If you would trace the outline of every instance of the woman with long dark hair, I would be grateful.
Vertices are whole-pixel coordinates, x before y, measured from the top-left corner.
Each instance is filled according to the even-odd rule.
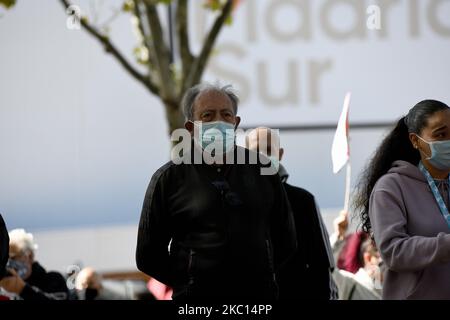
[[[446,104],[433,100],[425,100],[414,106],[407,115],[399,120],[395,127],[383,141],[363,173],[354,207],[362,220],[362,229],[372,235],[387,267],[383,288],[383,299],[450,299],[450,220],[449,209],[450,135],[450,109]]]

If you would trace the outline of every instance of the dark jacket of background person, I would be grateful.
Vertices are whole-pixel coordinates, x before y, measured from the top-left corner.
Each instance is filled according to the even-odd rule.
[[[296,236],[292,215],[285,193],[278,175],[261,175],[259,164],[242,164],[226,165],[222,168],[204,164],[184,164],[176,165],[170,162],[161,168],[153,175],[145,197],[139,228],[136,257],[138,269],[174,289],[173,298],[204,300],[235,297],[273,299],[277,297],[277,285],[275,279],[275,270],[292,255],[296,247]],[[229,190],[219,190],[214,183],[223,179],[229,184]],[[248,159],[250,151],[236,146],[236,152],[244,152]],[[235,201],[234,206],[225,198],[232,194]],[[171,240],[170,253],[167,248]]]
[[[20,294],[20,297],[25,300],[65,300],[69,298],[69,290],[68,290],[65,278],[58,272],[47,272],[38,262],[34,262],[32,266],[32,272],[30,277],[25,280],[26,284],[23,290]]]
[[[0,279],[1,279],[5,276],[6,272],[6,266],[9,256],[9,238],[5,223],[1,215],[0,216]]]
[[[391,169],[377,181],[371,195],[369,215],[373,227],[375,240],[388,270],[385,275],[383,290],[383,299],[450,299],[450,239],[449,228],[429,187],[426,179],[417,166],[405,161],[395,161]]]
[[[321,299],[325,300],[337,298],[337,290],[330,273],[334,267],[334,263],[331,250],[329,243],[329,237],[316,206],[314,196],[306,190],[298,187],[295,187],[287,183],[288,174],[280,164],[280,170],[279,172],[291,206],[295,223],[298,246],[295,255],[281,268],[277,274],[280,295],[279,299]]]

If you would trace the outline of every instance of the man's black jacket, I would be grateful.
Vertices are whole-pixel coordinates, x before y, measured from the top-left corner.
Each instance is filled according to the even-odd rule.
[[[210,299],[236,297],[255,298],[274,298],[277,293],[277,285],[275,281],[275,270],[292,255],[296,247],[296,237],[292,215],[279,175],[261,175],[261,164],[230,164],[220,167],[204,164],[175,164],[170,162],[161,168],[153,175],[145,197],[139,228],[136,255],[137,266],[141,271],[174,288],[174,298],[181,297],[206,300]],[[251,151],[236,146],[236,153],[241,152],[248,158]]]

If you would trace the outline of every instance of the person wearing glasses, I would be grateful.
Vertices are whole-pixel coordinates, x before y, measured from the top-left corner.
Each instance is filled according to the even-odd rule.
[[[187,90],[181,102],[186,120],[185,127],[190,133],[189,138],[190,151],[182,155],[189,160],[178,164],[170,161],[154,173],[146,193],[139,225],[136,254],[137,267],[143,272],[173,289],[172,299],[180,301],[221,301],[232,299],[277,299],[278,293],[275,272],[296,250],[296,237],[292,214],[278,174],[263,174],[264,160],[253,163],[248,159],[257,154],[235,144],[235,130],[239,124],[238,99],[229,86],[222,87],[209,84],[200,84]],[[216,141],[222,142],[222,148],[209,148]]]
[[[272,139],[279,141],[280,137],[277,131],[264,127],[260,127],[251,131],[246,137],[246,147],[256,152],[260,152],[269,157],[273,166],[277,169],[291,206],[296,228],[298,247],[296,252],[289,261],[277,274],[279,284],[280,300],[309,299],[318,299],[322,300],[337,299],[337,288],[331,276],[334,266],[334,261],[329,241],[329,237],[314,196],[306,190],[292,185],[287,182],[289,175],[284,166],[280,163],[284,154],[284,149],[279,147],[280,143],[272,143]],[[260,141],[267,141],[266,145],[261,149]]]
[[[450,108],[445,104],[435,100],[424,100],[415,105],[408,113],[406,117],[401,118],[393,129],[385,138],[363,173],[358,189],[359,193],[355,203],[357,211],[360,215],[364,231],[373,235],[386,269],[383,282],[382,299],[450,299],[450,218],[449,211],[450,133]]]

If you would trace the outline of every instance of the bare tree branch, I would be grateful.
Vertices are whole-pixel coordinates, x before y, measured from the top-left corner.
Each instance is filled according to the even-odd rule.
[[[134,78],[140,82],[152,92],[156,95],[159,95],[159,90],[156,85],[151,82],[149,77],[143,74],[134,68],[125,58],[120,52],[111,42],[106,35],[101,34],[96,28],[88,23],[87,20],[82,18],[81,23],[82,27],[90,34],[98,40],[104,47],[106,51],[114,56],[118,61]],[[60,0],[67,11],[71,4],[68,0]]]
[[[151,70],[151,66],[156,67],[156,57],[153,46],[149,41],[150,41],[150,35],[147,33],[150,32],[145,30],[143,25],[144,15],[140,7],[140,0],[133,0],[134,4],[134,14],[138,20],[138,27],[141,34],[142,35],[144,44],[148,51],[149,55],[149,62],[148,66],[149,70],[149,74],[152,75]]]
[[[105,30],[105,29],[109,28],[109,26],[112,22],[118,18],[121,13],[121,9],[120,8],[116,8],[113,10],[113,14],[104,22],[102,24],[99,29],[101,30]]]
[[[148,0],[144,0],[146,9],[148,22],[152,36],[153,44],[155,50],[158,69],[161,81],[160,85],[161,93],[161,97],[166,100],[174,99],[175,95],[175,85],[170,68],[170,53],[164,41],[163,33],[158,13],[154,1]]]
[[[199,56],[195,59],[193,64],[190,70],[189,75],[184,83],[184,86],[181,94],[187,89],[192,86],[196,84],[200,81],[204,71],[206,65],[213,48],[218,35],[221,29],[231,12],[233,0],[228,0],[222,9],[220,16],[219,14],[209,32]]]
[[[194,58],[190,50],[190,47],[188,33],[188,21],[187,4],[187,0],[178,0],[177,6],[176,17],[176,28],[178,36],[178,41],[182,66],[182,73],[183,75],[182,82],[183,84],[188,75]]]

